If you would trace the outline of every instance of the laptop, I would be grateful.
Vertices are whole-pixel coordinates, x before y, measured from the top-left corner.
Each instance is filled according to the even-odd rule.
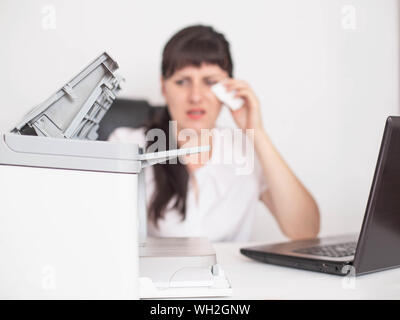
[[[400,255],[399,251],[400,245],[400,117],[391,116],[387,118],[378,158],[362,225],[359,235],[347,235],[301,240],[242,248],[239,252],[248,257],[265,263],[339,275],[359,275],[400,267]]]

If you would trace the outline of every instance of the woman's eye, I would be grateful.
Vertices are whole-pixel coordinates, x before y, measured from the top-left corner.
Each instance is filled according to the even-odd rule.
[[[213,80],[208,80],[207,79],[206,84],[211,86],[217,83],[217,81]]]
[[[187,81],[184,79],[180,80],[176,80],[178,81],[174,82],[178,85],[182,85],[186,83]]]

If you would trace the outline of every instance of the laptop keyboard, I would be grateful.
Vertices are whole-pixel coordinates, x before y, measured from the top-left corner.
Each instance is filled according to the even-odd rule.
[[[331,245],[316,246],[294,250],[292,251],[299,253],[314,255],[318,256],[337,257],[342,257],[353,256],[355,253],[357,242],[346,242],[348,243],[343,243]]]

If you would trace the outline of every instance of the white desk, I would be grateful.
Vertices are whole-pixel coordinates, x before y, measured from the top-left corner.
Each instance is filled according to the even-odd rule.
[[[224,299],[400,299],[400,268],[364,275],[356,278],[344,277],[303,270],[271,265],[252,260],[240,254],[239,249],[243,247],[255,245],[260,243],[213,243],[217,255],[217,259],[230,281],[233,288],[233,296]]]

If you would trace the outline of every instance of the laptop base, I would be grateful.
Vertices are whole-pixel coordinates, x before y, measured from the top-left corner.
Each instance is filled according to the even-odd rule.
[[[293,241],[267,245],[262,245],[240,249],[240,252],[244,255],[252,259],[262,262],[277,265],[296,268],[306,270],[314,271],[343,276],[347,275],[352,264],[353,256],[343,257],[331,257],[307,254],[296,252],[300,249],[318,246],[322,246],[357,241],[359,235],[353,234],[346,235]]]

